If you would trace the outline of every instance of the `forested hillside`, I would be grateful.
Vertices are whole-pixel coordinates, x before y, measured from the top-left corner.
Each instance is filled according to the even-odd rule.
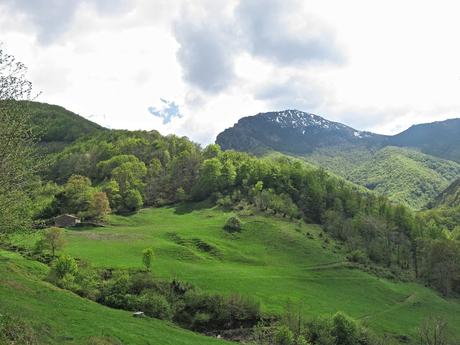
[[[396,136],[385,136],[363,131],[356,130],[345,125],[327,120],[319,116],[294,110],[259,114],[241,119],[237,123],[217,136],[216,142],[224,148],[253,153],[260,156],[277,152],[301,158],[325,168],[334,173],[387,197],[396,202],[405,204],[417,210],[423,208],[460,175],[460,165],[454,161],[458,160],[455,154],[457,138],[460,138],[460,131],[455,120],[415,126]],[[431,145],[432,138],[436,138],[435,144]]]
[[[443,192],[439,194],[431,204],[432,207],[456,207],[460,206],[460,178],[449,185]]]
[[[389,199],[399,203],[403,203],[415,209],[422,209],[442,191],[460,174],[460,164],[421,153],[412,149],[387,146],[387,147],[374,151],[352,147],[324,149],[306,157],[307,160],[322,166],[343,177],[378,193],[389,197]]]
[[[28,101],[24,105],[29,114],[33,125],[35,134],[39,140],[40,144],[45,147],[48,151],[60,151],[67,145],[75,141],[81,137],[90,135],[106,129],[60,106]]]

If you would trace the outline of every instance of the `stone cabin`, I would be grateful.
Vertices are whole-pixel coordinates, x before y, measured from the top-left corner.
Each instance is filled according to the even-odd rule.
[[[80,223],[81,222],[80,218],[77,217],[73,215],[67,214],[56,216],[54,220],[56,228],[57,227],[62,227],[60,228],[67,227],[71,227],[76,225]]]

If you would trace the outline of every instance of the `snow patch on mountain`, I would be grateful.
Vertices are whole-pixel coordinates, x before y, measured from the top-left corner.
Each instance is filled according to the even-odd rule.
[[[305,130],[309,128],[319,128],[333,130],[338,130],[343,129],[348,127],[342,124],[329,121],[319,116],[313,114],[300,111],[296,110],[285,110],[271,113],[269,117],[269,121],[276,122],[282,128],[287,128],[302,129],[302,133],[305,134]]]

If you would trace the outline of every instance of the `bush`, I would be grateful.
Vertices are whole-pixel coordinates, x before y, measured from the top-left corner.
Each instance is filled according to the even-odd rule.
[[[348,254],[347,259],[351,262],[362,264],[367,264],[369,260],[365,252],[361,250],[355,250]]]
[[[294,345],[294,336],[292,332],[287,325],[282,325],[277,328],[275,332],[275,344],[280,345]]]
[[[354,345],[358,344],[359,334],[359,329],[355,321],[350,318],[346,315],[342,313],[338,312],[333,316],[332,321],[333,326],[332,329],[332,334],[335,338],[337,344],[346,345]]]
[[[142,311],[148,316],[158,318],[158,319],[169,320],[172,318],[172,312],[171,307],[164,296],[158,294],[154,292],[146,292],[137,299],[137,305],[136,303],[137,309]]]
[[[261,315],[260,310],[260,305],[251,299],[237,295],[225,296],[213,294],[207,294],[192,290],[185,293],[183,302],[184,304],[183,308],[176,313],[175,320],[185,327],[196,331],[207,332],[215,330],[234,329],[242,327],[247,328],[251,327],[257,324],[260,320]]]
[[[231,216],[226,222],[224,226],[224,229],[228,231],[233,232],[240,231],[242,227],[242,224],[239,218],[234,216]]]
[[[52,270],[56,275],[58,279],[61,279],[68,275],[74,276],[78,271],[78,266],[75,260],[71,257],[66,255],[62,255],[54,262]]]
[[[218,206],[224,208],[222,209],[227,209],[231,208],[234,204],[234,203],[231,197],[227,195],[228,196],[224,196],[218,199],[216,203]]]

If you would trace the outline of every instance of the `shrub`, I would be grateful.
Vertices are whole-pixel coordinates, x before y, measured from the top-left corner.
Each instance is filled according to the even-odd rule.
[[[130,292],[134,294],[139,295],[145,290],[157,290],[159,289],[158,284],[154,279],[152,275],[152,274],[145,272],[138,272],[140,273],[133,274],[131,277],[130,281],[131,285],[130,288]]]
[[[227,195],[228,196],[224,196],[218,199],[216,203],[219,207],[221,207],[225,209],[227,209],[231,208],[234,204],[234,203],[231,197]]]
[[[247,328],[256,325],[260,320],[260,308],[259,304],[249,298],[245,298],[238,295],[225,296],[213,294],[207,294],[194,290],[190,290],[185,293],[183,302],[184,304],[183,308],[176,313],[175,320],[187,328],[204,332],[215,330],[232,329],[243,327]]]
[[[55,261],[53,265],[53,272],[56,274],[57,278],[62,279],[65,275],[70,275],[74,276],[78,271],[78,266],[75,260],[71,257],[66,255],[62,255],[56,260]]]
[[[146,292],[137,299],[137,308],[145,313],[146,315],[160,319],[166,320],[170,320],[172,317],[172,312],[171,307],[164,296],[158,294],[154,292]]]
[[[231,216],[226,222],[224,226],[224,230],[225,229],[228,231],[233,232],[240,231],[242,227],[242,224],[239,218],[234,216]]]
[[[342,313],[338,312],[333,316],[332,321],[332,334],[335,338],[337,344],[346,345],[357,345],[359,337],[358,334],[359,329],[355,321],[350,318]]]
[[[280,345],[294,345],[294,336],[292,332],[287,325],[282,325],[277,328],[275,332],[275,344]]]
[[[348,254],[347,259],[351,262],[362,264],[367,264],[368,262],[368,258],[365,252],[361,250],[355,250]]]

